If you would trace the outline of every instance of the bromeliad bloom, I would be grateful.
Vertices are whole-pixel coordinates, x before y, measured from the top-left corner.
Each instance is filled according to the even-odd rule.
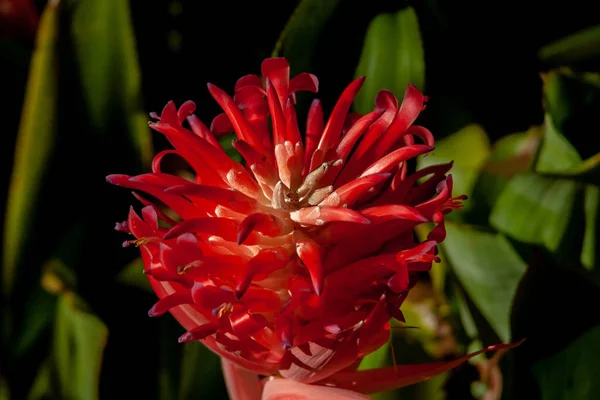
[[[428,100],[414,87],[409,85],[401,106],[391,92],[381,91],[375,100],[375,110],[363,116],[348,112],[365,78],[356,79],[343,92],[326,122],[320,102],[315,99],[309,111],[303,136],[295,112],[295,94],[299,91],[317,92],[319,82],[313,74],[303,73],[289,80],[289,64],[284,58],[271,58],[262,63],[262,78],[251,74],[238,79],[233,97],[209,83],[208,90],[224,111],[213,120],[210,129],[194,115],[195,104],[187,101],[178,108],[170,101],[150,125],[170,141],[175,150],[166,150],[155,156],[152,173],[137,176],[111,175],[106,179],[114,184],[147,193],[150,197],[134,194],[145,206],[139,215],[131,208],[127,221],[116,226],[136,237],[125,243],[140,246],[147,276],[160,300],[149,310],[152,317],[169,311],[188,330],[179,339],[180,343],[199,340],[225,359],[225,372],[241,367],[260,375],[285,377],[302,383],[333,384],[366,394],[420,381],[464,361],[385,369],[369,375],[351,370],[363,356],[383,346],[390,334],[390,319],[404,320],[400,307],[420,272],[429,270],[436,258],[436,245],[445,239],[444,215],[461,206],[464,196],[452,196],[451,164],[436,165],[412,172],[408,161],[433,150],[434,138],[428,129],[413,124]],[[161,172],[161,160],[170,153],[184,158],[195,173],[193,180]],[[220,146],[217,136],[233,131],[238,137],[231,143],[243,158],[243,163],[234,162]],[[424,222],[435,225],[424,242],[416,241],[412,229]],[[176,219],[164,212],[165,207],[177,214]]]

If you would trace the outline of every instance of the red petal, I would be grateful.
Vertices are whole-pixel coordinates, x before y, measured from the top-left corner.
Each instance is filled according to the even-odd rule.
[[[143,191],[153,196],[165,204],[184,219],[197,217],[199,215],[204,214],[202,209],[198,208],[193,204],[182,197],[165,193],[163,187],[156,185],[148,184],[137,181],[132,181],[128,175],[110,175],[105,178],[108,182],[119,186],[126,187],[131,189]]]
[[[210,131],[218,135],[221,134],[225,134],[229,133],[233,131],[233,127],[226,113],[222,113],[214,117],[211,123]]]
[[[309,172],[310,162],[312,156],[322,135],[324,127],[324,119],[322,105],[320,100],[314,99],[308,113],[306,130],[305,149],[305,153],[304,168],[302,174],[305,175]]]
[[[243,76],[237,80],[234,89],[236,92],[242,88],[248,86],[255,86],[262,87],[262,81],[260,77],[254,74],[250,74]]]
[[[276,293],[269,289],[263,288],[256,286],[250,286],[240,300],[251,312],[272,312],[280,309],[281,303],[279,296]]]
[[[217,332],[218,326],[216,323],[208,323],[210,324],[205,324],[191,330],[185,333],[178,339],[179,343],[185,343],[204,339],[208,336]]]
[[[208,85],[208,89],[213,98],[217,101],[228,117],[238,138],[246,141],[257,150],[261,148],[261,144],[245,117],[233,100],[228,94],[219,88],[209,83]]]
[[[223,206],[240,213],[249,213],[256,210],[257,204],[255,200],[237,191],[205,185],[188,183],[190,184],[179,185],[170,187],[165,190],[166,193],[174,194],[197,198],[201,198]]]
[[[263,213],[255,213],[246,217],[239,225],[236,243],[241,244],[246,239],[252,230],[255,230],[267,236],[273,237],[277,236],[281,233],[282,225],[278,218],[272,215]]]
[[[180,290],[182,291],[177,291],[161,299],[149,310],[148,315],[152,317],[160,316],[170,309],[177,306],[184,304],[189,304],[193,303],[191,292],[188,290]]]
[[[424,216],[415,208],[409,206],[399,205],[387,205],[383,206],[377,206],[368,208],[360,211],[360,213],[369,219],[372,223],[381,222],[397,219],[419,222],[428,222],[428,219]]]
[[[398,102],[396,96],[391,92],[387,90],[380,90],[376,96],[375,103],[376,109],[386,110],[391,108],[396,110],[398,107]]]
[[[196,115],[191,115],[186,118],[193,132],[198,136],[204,139],[214,146],[220,149],[220,145],[212,132],[206,126]]]
[[[367,394],[387,391],[414,384],[425,380],[440,374],[458,366],[469,359],[485,352],[504,349],[509,349],[520,345],[523,341],[511,344],[500,344],[487,347],[481,350],[450,361],[407,365],[399,365],[392,367],[377,368],[377,369],[337,373],[324,380],[316,383],[320,385],[331,386],[343,389],[350,389]]]
[[[289,92],[289,79],[290,67],[288,61],[282,57],[270,58],[263,61],[261,65],[261,72],[263,77],[267,80],[271,82],[277,95],[280,106],[281,108],[285,105]]]
[[[262,400],[304,400],[317,399],[340,400],[370,400],[370,398],[361,394],[350,390],[306,384],[298,382],[294,380],[288,379],[275,378],[267,381],[264,387],[264,391],[262,396]]]
[[[405,132],[411,124],[415,121],[422,109],[424,104],[425,98],[414,86],[409,84],[405,93],[402,103],[394,121],[385,135],[378,141],[373,149],[373,153],[375,160],[386,154],[397,141]]]
[[[348,156],[356,143],[367,127],[372,124],[375,120],[381,116],[381,112],[377,111],[373,111],[360,118],[350,129],[344,136],[337,147],[336,152],[338,158],[345,160]]]
[[[165,234],[164,239],[167,240],[189,232],[196,233],[204,233],[221,237],[223,240],[234,242],[237,234],[237,223],[235,220],[224,218],[206,217],[204,218],[195,218],[183,221],[172,228]]]
[[[229,397],[232,400],[260,400],[262,391],[258,375],[255,373],[241,367],[236,363],[225,359],[221,359],[223,373]]]
[[[332,112],[322,135],[319,143],[320,144],[316,147],[324,152],[326,152],[334,146],[337,146],[346,115],[351,106],[354,99],[363,84],[365,77],[360,77],[348,85],[341,95]],[[322,164],[323,160],[316,159],[312,156],[310,168],[311,171],[318,166]]]
[[[291,79],[289,83],[289,94],[294,93],[300,91],[309,91],[314,93],[318,92],[319,83],[317,78],[315,75],[308,73],[300,73],[300,74]]]
[[[429,152],[433,150],[433,147],[425,145],[413,145],[400,148],[385,156],[374,163],[365,170],[360,177],[381,172],[387,172],[396,167],[399,163]]]
[[[296,251],[299,257],[306,267],[308,269],[313,287],[317,295],[321,295],[323,287],[324,273],[321,259],[320,246],[315,241],[307,237],[300,237],[296,239]]]
[[[178,122],[181,124],[184,120],[194,112],[196,108],[196,106],[194,102],[190,100],[188,100],[181,105],[177,113],[178,118]]]
[[[229,316],[230,321],[233,333],[239,338],[246,338],[267,326],[268,322],[264,316],[260,314],[250,314],[244,311],[236,312]]]
[[[152,162],[152,172],[155,173],[161,173],[161,170],[160,165],[163,159],[166,155],[172,154],[179,155],[179,153],[175,150],[163,150],[155,155]]]
[[[374,174],[363,177],[350,182],[340,187],[333,192],[318,205],[323,206],[335,206],[350,207],[371,189],[389,178],[392,175],[388,173],[383,173],[379,174]]]
[[[364,224],[368,224],[371,222],[359,213],[353,210],[341,207],[326,207],[314,206],[312,207],[306,207],[290,213],[290,217],[292,220],[301,224],[308,225],[320,226],[330,222],[350,222]]]
[[[405,135],[413,135],[418,137],[426,144],[433,147],[435,143],[435,140],[432,133],[426,128],[422,126],[410,126],[405,133]]]
[[[284,115],[283,117],[282,103],[278,100],[276,91],[273,84],[268,78],[266,81],[266,90],[272,124],[273,145],[283,144],[285,140],[286,128]]]

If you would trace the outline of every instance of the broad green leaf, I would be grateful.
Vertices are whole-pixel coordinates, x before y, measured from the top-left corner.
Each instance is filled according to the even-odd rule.
[[[62,398],[75,399],[98,399],[100,373],[103,353],[108,334],[107,328],[97,317],[88,312],[84,303],[72,292],[61,294],[58,300],[56,321],[55,322],[53,353],[53,366]]]
[[[503,137],[494,143],[490,156],[482,167],[481,172],[476,181],[472,197],[465,203],[471,203],[473,208],[484,208],[487,214],[494,205],[511,177],[518,173],[530,170],[540,141],[541,134],[539,128],[533,127],[527,131],[510,134]]]
[[[279,37],[272,54],[273,57],[283,56],[287,58],[290,63],[291,72],[292,76],[305,72],[311,71],[311,63],[313,54],[323,27],[333,13],[339,3],[339,0],[330,0],[326,1],[316,0],[301,0]]]
[[[152,156],[152,149],[150,133],[147,123],[147,118],[141,107],[141,74],[138,61],[128,1],[118,0],[77,0],[73,11],[72,31],[75,54],[79,66],[82,86],[91,125],[97,133],[107,132],[116,121],[124,121],[131,140],[143,163],[149,163]]]
[[[555,64],[565,65],[588,59],[600,55],[600,24],[575,33],[544,46],[538,51],[538,56],[542,61]]]
[[[482,230],[475,227],[451,222],[446,222],[447,238],[441,245],[455,274],[471,300],[493,328],[503,342],[508,342],[510,338],[509,318],[514,294],[518,283],[526,269],[526,265],[513,248],[508,240],[501,234]]]
[[[557,251],[568,227],[578,193],[583,188],[575,182],[570,180],[548,178],[532,173],[525,173],[513,177],[497,200],[490,216],[490,222],[493,227],[513,238],[526,243],[543,245],[551,251]]]
[[[53,150],[56,125],[57,96],[57,61],[56,46],[58,34],[59,1],[49,1],[42,14],[34,51],[32,56],[24,103],[16,144],[15,155],[7,202],[6,217],[4,228],[2,289],[5,294],[10,293],[16,268],[20,260],[21,255],[34,214],[33,206],[39,191],[47,164]]]
[[[544,173],[553,173],[567,171],[576,167],[582,163],[582,159],[577,151],[556,128],[550,116],[546,115],[545,119],[543,139],[540,151],[535,168],[537,172]]]
[[[118,282],[128,285],[133,286],[152,293],[153,291],[147,277],[144,273],[144,267],[142,259],[139,257],[127,264],[117,276],[116,278]]]
[[[216,393],[224,391],[224,383],[221,370],[221,362],[219,357],[200,342],[191,342],[183,345],[183,355],[181,365],[181,373],[179,400],[194,400],[206,396],[210,396],[210,393]]]
[[[533,371],[538,381],[542,400],[584,400],[600,398],[600,371],[597,367],[598,359],[600,352],[600,326],[596,326],[572,342],[565,348],[556,354],[538,362],[533,367]]]
[[[417,15],[412,7],[408,7],[395,14],[381,14],[375,17],[369,25],[359,63],[356,72],[356,76],[368,76],[354,103],[355,111],[365,114],[373,109],[374,101],[377,93],[382,89],[386,89],[394,93],[398,98],[402,99],[408,84],[411,83],[421,91],[425,90],[425,67],[424,54]]]
[[[486,161],[490,153],[490,144],[486,133],[480,125],[475,124],[471,124],[457,132],[436,142],[434,151],[428,155],[419,157],[417,165],[419,169],[431,165],[445,163],[452,161],[454,162],[451,172],[454,184],[453,193],[457,195],[464,194],[471,195],[480,169]],[[465,204],[465,208],[469,207],[468,200]]]

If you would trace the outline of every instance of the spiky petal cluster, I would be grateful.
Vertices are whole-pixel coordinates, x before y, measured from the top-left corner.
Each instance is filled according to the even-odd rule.
[[[188,101],[178,109],[171,101],[150,126],[165,135],[175,148],[161,152],[154,159],[153,172],[137,176],[109,175],[109,182],[151,195],[151,200],[136,194],[145,206],[139,216],[132,208],[127,221],[117,226],[136,237],[132,242],[141,248],[147,276],[160,299],[150,311],[152,317],[170,311],[188,331],[179,341],[200,340],[220,355],[261,374],[276,374],[306,383],[317,382],[349,366],[388,341],[390,318],[404,321],[400,308],[419,272],[429,270],[436,258],[436,244],[445,239],[444,215],[461,204],[462,197],[452,198],[451,164],[432,166],[410,173],[409,160],[432,151],[435,140],[425,127],[412,125],[424,107],[426,99],[414,86],[409,86],[401,106],[389,91],[381,91],[375,100],[375,110],[361,117],[348,111],[365,78],[356,79],[343,91],[328,120],[324,121],[321,103],[316,99],[310,108],[304,136],[300,133],[295,110],[295,93],[302,90],[317,92],[318,80],[307,72],[289,80],[289,64],[284,58],[271,58],[262,63],[262,78],[251,74],[238,80],[233,98],[210,83],[207,88],[224,111],[207,127],[194,115],[195,105]],[[193,181],[161,172],[161,161],[166,154],[178,154],[196,172]],[[243,163],[234,162],[219,145],[218,135],[232,131],[238,136],[232,146],[243,156]],[[416,225],[432,222],[436,225],[424,242],[417,242],[412,232]],[[177,221],[163,213],[164,205],[177,214]]]

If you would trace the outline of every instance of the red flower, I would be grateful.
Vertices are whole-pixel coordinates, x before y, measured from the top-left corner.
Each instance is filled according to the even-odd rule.
[[[271,58],[262,63],[262,78],[252,74],[237,81],[234,98],[212,84],[207,85],[211,94],[224,110],[207,128],[193,113],[196,105],[187,101],[178,110],[173,102],[168,103],[151,127],[165,135],[176,149],[160,152],[153,161],[153,172],[138,176],[110,175],[109,182],[151,195],[152,201],[135,194],[145,206],[140,216],[131,208],[127,222],[117,226],[137,237],[130,242],[141,248],[146,274],[160,299],[150,311],[151,317],[170,311],[187,330],[179,342],[199,340],[226,359],[261,375],[276,375],[306,383],[331,383],[363,392],[382,390],[421,380],[457,364],[444,363],[418,367],[399,366],[402,376],[389,369],[363,379],[360,372],[350,372],[359,359],[383,345],[389,338],[391,317],[404,321],[400,308],[419,272],[429,270],[436,257],[436,245],[445,239],[444,215],[461,205],[464,196],[452,197],[451,164],[432,166],[410,173],[409,160],[432,151],[435,139],[425,127],[412,125],[425,105],[426,98],[414,87],[409,85],[401,106],[389,91],[381,91],[375,100],[375,110],[363,116],[347,113],[365,78],[354,80],[344,91],[325,124],[321,103],[316,99],[310,108],[305,135],[301,135],[295,111],[295,93],[302,90],[316,92],[319,85],[316,76],[304,73],[289,80],[289,64],[284,58]],[[161,159],[168,154],[178,154],[196,171],[194,181],[161,172]],[[246,162],[235,163],[218,144],[218,134],[235,131],[234,147]],[[431,221],[436,225],[424,243],[416,242],[412,228]],[[165,205],[180,217],[176,222],[161,212]]]

